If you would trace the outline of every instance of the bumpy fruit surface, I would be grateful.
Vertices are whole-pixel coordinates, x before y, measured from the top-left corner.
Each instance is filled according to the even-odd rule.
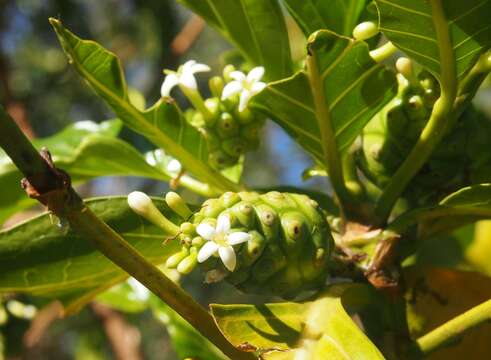
[[[423,70],[418,76],[417,80],[410,83],[403,78],[399,83],[399,95],[381,111],[366,127],[363,134],[363,145],[357,154],[357,163],[367,177],[380,188],[384,188],[412,149],[430,116],[434,102],[439,97],[437,80]],[[462,187],[491,181],[491,122],[471,105],[457,120],[452,128],[447,130],[441,142],[437,147],[430,158],[410,184],[404,195],[409,200],[422,205],[433,202]]]
[[[363,145],[357,155],[358,164],[366,176],[380,188],[384,188],[413,148],[430,117],[434,103],[438,96],[438,85],[435,79],[426,72],[421,72],[416,82],[411,83],[402,78],[399,84],[399,95],[381,111],[369,124],[365,129],[363,135]],[[420,202],[432,201],[455,188],[463,181],[462,176],[466,162],[466,150],[468,134],[470,130],[467,123],[457,122],[454,128],[447,132],[442,141],[409,186],[405,196]]]
[[[315,201],[304,195],[272,191],[262,195],[253,192],[225,193],[219,198],[207,200],[188,222],[181,225],[181,233],[177,236],[182,245],[182,250],[167,260],[167,266],[176,268],[182,272],[187,273],[197,264],[196,255],[207,241],[196,233],[197,226],[204,223],[214,226],[220,216],[226,215],[230,219],[231,227],[230,232],[247,232],[250,236],[249,241],[233,246],[237,261],[235,269],[229,272],[218,257],[214,256],[203,262],[202,267],[207,273],[208,281],[216,281],[223,278],[245,292],[276,295],[291,298],[304,291],[319,289],[325,282],[327,275],[326,266],[334,245],[328,224],[323,213]]]
[[[191,110],[190,117],[192,122],[202,133],[206,140],[209,152],[209,161],[212,166],[217,169],[223,169],[236,164],[242,155],[249,151],[255,150],[259,145],[259,133],[265,121],[265,117],[259,114],[254,113],[247,109],[242,112],[238,112],[236,103],[228,100],[221,101],[217,98],[211,98],[206,100],[206,104],[211,108],[213,117],[205,119],[202,114],[195,110]]]

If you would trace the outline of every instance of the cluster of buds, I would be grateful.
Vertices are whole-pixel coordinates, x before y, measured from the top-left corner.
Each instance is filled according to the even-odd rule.
[[[231,65],[224,67],[223,76],[214,76],[209,81],[209,86],[212,97],[204,100],[200,94],[194,74],[211,70],[207,65],[190,60],[184,64],[176,72],[165,70],[167,75],[162,85],[161,92],[162,97],[169,96],[173,87],[178,86],[194,107],[186,112],[186,119],[194,126],[200,130],[207,142],[209,153],[209,162],[215,169],[223,169],[236,164],[245,152],[256,149],[259,144],[259,131],[264,123],[265,117],[252,111],[248,106],[251,98],[265,88],[266,84],[261,81],[264,74],[264,67],[257,67],[251,70],[247,75],[237,70]]]
[[[166,219],[152,203],[150,198],[141,192],[133,192],[128,197],[128,202],[131,208],[140,215],[159,226],[169,235],[170,241],[180,241],[181,249],[166,260],[167,268],[175,268],[180,274],[188,274],[200,263],[206,274],[206,282],[214,282],[225,279],[244,292],[278,295],[287,298],[295,296],[301,292],[320,288],[325,282],[327,275],[327,263],[334,245],[328,224],[323,213],[315,201],[304,195],[278,192],[273,191],[262,195],[253,192],[225,193],[221,197],[205,201],[198,212],[193,213],[177,193],[169,192],[165,198],[170,208],[182,218],[182,223],[178,226]]]

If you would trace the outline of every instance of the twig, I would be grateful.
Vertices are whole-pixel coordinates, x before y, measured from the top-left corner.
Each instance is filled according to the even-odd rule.
[[[205,27],[205,22],[202,18],[197,15],[192,15],[191,17],[180,31],[173,40],[170,45],[171,50],[174,56],[178,57],[186,53],[196,40]]]
[[[410,350],[413,355],[427,355],[443,347],[447,346],[453,342],[458,338],[464,335],[464,333],[479,325],[491,320],[491,300],[487,300],[462,314],[452,319],[423,336],[419,338]]]
[[[0,106],[0,145],[11,158],[20,171],[26,176],[23,185],[29,195],[41,202],[51,211],[58,216],[67,220],[73,230],[95,246],[102,253],[108,258],[139,281],[176,311],[194,327],[232,359],[254,359],[252,355],[240,351],[227,341],[215,324],[210,314],[202,307],[186,292],[175,284],[156,267],[140,254],[117,233],[93,213],[84,203],[71,186],[69,175],[54,167],[47,151],[42,152],[42,157]]]

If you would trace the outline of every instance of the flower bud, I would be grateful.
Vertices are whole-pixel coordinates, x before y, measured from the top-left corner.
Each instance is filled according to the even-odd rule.
[[[214,97],[220,98],[221,96],[224,85],[224,83],[223,79],[219,76],[214,76],[209,79],[209,86],[210,90]]]
[[[365,22],[363,22],[359,24],[354,28],[353,33],[353,37],[357,40],[366,40],[375,36],[379,33],[379,30],[377,24],[373,22],[369,21]]]
[[[231,73],[236,70],[234,66],[230,64],[229,64],[225,66],[223,70],[223,77],[225,80],[225,82],[229,82],[233,80],[230,76]]]
[[[181,197],[181,196],[174,192],[168,192],[165,196],[165,200],[169,207],[176,213],[184,219],[188,219],[192,214],[192,212],[189,208],[186,203]]]
[[[128,195],[127,200],[129,207],[136,213],[155,225],[163,229],[167,233],[171,235],[176,235],[179,231],[179,227],[167,219],[157,208],[153,203],[149,196],[142,192],[134,191]]]
[[[179,263],[177,267],[177,271],[182,274],[187,274],[189,273],[196,267],[197,263],[197,250],[195,247],[191,247],[190,250],[190,254],[182,260]]]

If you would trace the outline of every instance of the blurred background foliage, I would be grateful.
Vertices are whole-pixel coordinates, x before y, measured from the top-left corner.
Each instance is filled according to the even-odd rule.
[[[211,66],[212,72],[200,76],[201,91],[207,96],[207,77],[220,73],[231,50],[231,46],[201,20],[173,0],[0,0],[0,100],[20,126],[32,139],[50,136],[76,121],[89,120],[100,122],[113,117],[112,113],[91,91],[68,65],[48,20],[50,16],[58,17],[81,37],[95,40],[115,53],[121,59],[129,86],[142,94],[150,105],[159,98],[164,68],[174,69],[190,58]],[[60,305],[39,303],[39,299],[22,297],[14,299],[0,299],[0,360],[5,352],[6,359],[146,359],[180,359],[179,346],[170,346],[169,333],[173,334],[175,345],[184,339],[195,336],[174,314],[146,306],[131,312],[113,310],[114,306],[93,303],[76,315],[60,320]],[[302,183],[301,172],[312,163],[303,152],[281,129],[270,122],[264,129],[262,145],[258,151],[247,156],[244,181],[251,186],[275,186],[281,184],[326,187],[326,182],[321,178]],[[86,197],[103,195],[126,194],[136,189],[160,196],[168,189],[168,184],[140,178],[116,177],[103,177],[80,186],[78,190]],[[183,285],[202,303],[217,302],[254,302],[254,298],[245,299],[232,288],[224,284],[203,286],[201,276],[190,276]],[[153,149],[152,145],[139,135],[125,128],[119,136],[143,152]],[[38,207],[10,218],[2,227],[9,226],[43,210]],[[184,109],[187,105],[177,90],[174,95]],[[185,192],[188,200],[198,202],[192,193]],[[38,304],[37,314],[28,306],[22,304]],[[302,53],[303,49],[293,47],[293,52]],[[0,189],[0,207],[2,194],[9,189]]]

